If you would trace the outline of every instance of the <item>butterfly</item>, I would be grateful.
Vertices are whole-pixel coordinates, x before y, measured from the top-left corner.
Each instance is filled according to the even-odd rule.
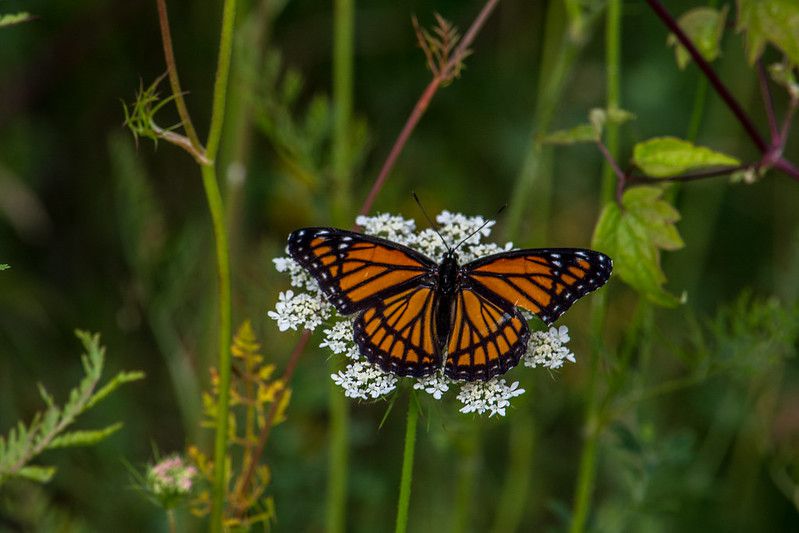
[[[502,252],[459,265],[457,247],[448,249],[440,264],[409,247],[381,238],[329,227],[310,227],[294,231],[288,238],[288,254],[315,278],[328,301],[343,315],[359,314],[354,319],[354,339],[362,356],[385,371],[401,376],[424,377],[442,369],[450,379],[472,381],[487,380],[516,366],[525,352],[530,333],[526,319],[518,308],[528,310],[549,326],[579,298],[605,284],[612,272],[612,260],[601,252],[575,248],[526,249]]]

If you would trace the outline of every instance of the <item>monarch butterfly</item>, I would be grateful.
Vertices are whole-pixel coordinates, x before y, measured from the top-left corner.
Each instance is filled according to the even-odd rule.
[[[579,298],[605,284],[611,273],[613,263],[607,255],[588,249],[566,248],[512,250],[483,257],[462,265],[458,264],[457,246],[448,249],[440,264],[406,246],[381,238],[329,227],[310,227],[294,231],[288,238],[288,253],[314,277],[328,300],[343,315],[359,313],[354,322],[354,339],[362,355],[385,371],[401,376],[424,377],[442,369],[450,379],[472,381],[487,380],[516,366],[525,352],[530,333],[526,320],[518,308],[526,309],[548,324],[552,323]]]

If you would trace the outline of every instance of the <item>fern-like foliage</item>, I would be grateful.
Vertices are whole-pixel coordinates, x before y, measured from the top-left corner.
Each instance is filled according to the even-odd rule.
[[[100,429],[66,431],[80,415],[93,407],[123,384],[144,378],[143,372],[120,372],[98,390],[105,359],[105,347],[101,346],[99,334],[75,331],[85,350],[82,359],[85,375],[77,387],[71,390],[67,401],[63,407],[58,406],[53,398],[43,386],[39,384],[39,392],[46,405],[46,409],[35,414],[28,426],[21,421],[4,436],[0,436],[0,485],[10,478],[19,477],[41,482],[48,482],[55,473],[55,467],[30,464],[33,459],[46,450],[69,447],[94,445],[120,429],[123,423],[118,422]]]
[[[255,465],[253,477],[247,482],[247,471],[257,459],[255,455],[258,437],[266,425],[268,410],[277,399],[280,403],[271,425],[276,425],[285,420],[285,412],[292,392],[281,379],[274,379],[275,365],[265,363],[261,349],[250,322],[246,321],[240,327],[234,337],[231,349],[234,360],[234,369],[231,382],[230,397],[230,417],[228,422],[230,447],[227,455],[229,479],[226,485],[226,507],[224,522],[227,528],[247,528],[257,524],[267,524],[274,519],[274,503],[271,496],[264,496],[272,477],[267,465]],[[216,371],[212,369],[211,377],[212,391],[203,395],[204,417],[202,426],[214,429],[218,404],[218,377]],[[190,446],[188,453],[195,463],[200,473],[210,484],[213,480],[214,468],[213,461],[196,446]],[[194,503],[192,511],[196,516],[205,516],[210,510],[210,493],[205,490],[200,492]]]
[[[11,268],[10,267],[8,264],[7,264],[0,264],[0,271],[6,270]]]

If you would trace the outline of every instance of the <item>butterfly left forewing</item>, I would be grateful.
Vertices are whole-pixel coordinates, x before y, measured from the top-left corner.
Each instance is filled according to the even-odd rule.
[[[389,296],[364,310],[356,319],[354,324],[355,340],[361,354],[385,371],[401,376],[411,376],[420,377],[432,374],[439,366],[438,344],[433,317],[436,308],[437,294],[433,286],[419,285]]]
[[[608,256],[596,251],[584,249],[530,249],[512,251],[485,257],[464,265],[463,270],[468,281],[481,295],[498,303],[521,307],[535,314],[547,324],[551,324],[579,298],[605,284],[612,272],[612,261]]]
[[[379,300],[428,278],[435,265],[432,261],[414,250],[390,241],[353,232],[331,228],[303,228],[292,233],[288,240],[288,254],[309,272],[316,280],[329,300],[341,314],[349,314],[365,309]]]
[[[503,306],[491,301],[465,285],[456,292],[453,304],[452,325],[447,345],[447,360],[445,366],[445,374],[452,379],[472,381],[487,380],[503,373],[517,365],[525,351],[529,335],[527,324],[520,312],[511,305]]]

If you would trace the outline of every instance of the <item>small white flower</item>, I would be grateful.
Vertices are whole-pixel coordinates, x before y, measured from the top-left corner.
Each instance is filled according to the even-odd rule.
[[[275,311],[268,311],[268,316],[277,322],[280,331],[291,329],[295,330],[299,328],[313,330],[329,317],[333,307],[319,296],[301,292],[295,295],[293,291],[289,290],[279,294],[279,300],[276,304]]]
[[[419,390],[423,390],[427,393],[433,396],[434,399],[439,400],[441,399],[443,394],[449,390],[449,384],[452,381],[439,372],[425,377],[419,378],[413,386],[414,389]]]
[[[383,213],[373,217],[369,217],[361,215],[356,218],[356,224],[362,227],[365,234],[377,236],[405,245],[410,245],[415,238],[415,221],[406,219],[400,216]]]
[[[457,398],[464,406],[459,411],[463,413],[475,412],[482,414],[489,410],[489,416],[499,415],[505,417],[505,410],[510,404],[510,398],[523,394],[525,390],[518,387],[518,381],[513,382],[509,387],[503,378],[494,378],[484,382],[472,382],[463,384]]]
[[[291,281],[291,286],[301,289],[305,288],[310,291],[316,293],[320,292],[319,286],[315,279],[298,263],[289,257],[280,257],[272,259],[278,272],[286,272],[290,275]]]
[[[345,396],[352,398],[369,399],[376,399],[389,393],[396,388],[398,378],[394,375],[383,371],[376,366],[366,362],[356,361],[347,366],[344,370],[330,375],[333,381],[344,389]]]
[[[539,331],[533,332],[528,343],[527,351],[523,357],[525,366],[533,368],[541,366],[553,369],[559,368],[564,365],[564,361],[576,362],[574,354],[565,345],[570,339],[567,326],[561,326],[558,328],[552,327],[547,331]]]
[[[483,228],[465,242],[472,245],[479,243],[481,237],[488,237],[491,232],[491,228],[495,223],[495,221],[486,221],[483,217],[479,216],[470,217],[457,213],[451,213],[445,210],[440,213],[436,218],[437,222],[441,225],[438,232],[446,239],[450,241],[450,246],[454,246],[464,240],[472,233],[485,224]]]
[[[319,345],[321,349],[326,347],[336,354],[344,354],[349,358],[355,360],[360,359],[360,354],[357,346],[354,341],[353,321],[349,320],[342,320],[335,323],[331,328],[323,330],[325,336],[323,342]]]

